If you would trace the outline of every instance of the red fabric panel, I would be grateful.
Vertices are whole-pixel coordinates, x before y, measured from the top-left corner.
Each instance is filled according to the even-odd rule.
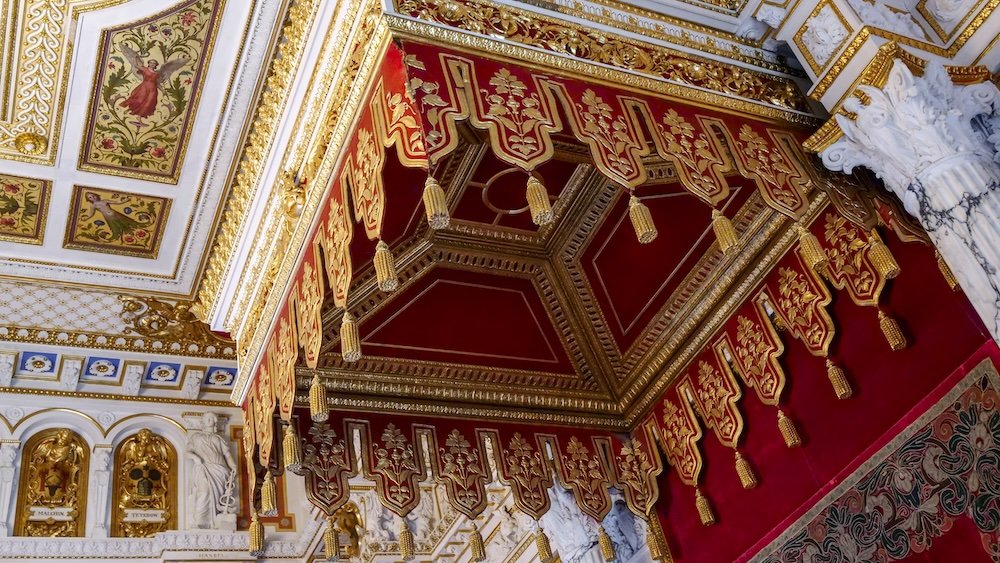
[[[832,353],[847,373],[855,392],[851,399],[837,400],[827,379],[822,359],[811,355],[801,343],[782,334],[787,349],[782,361],[789,379],[784,409],[795,420],[805,444],[798,449],[786,449],[778,433],[775,409],[764,406],[748,392],[740,402],[747,424],[744,450],[754,465],[760,484],[753,490],[742,490],[735,472],[731,451],[714,440],[701,440],[705,460],[702,487],[714,507],[717,522],[714,526],[702,527],[695,509],[694,489],[685,485],[669,470],[660,477],[661,499],[658,507],[676,561],[728,561],[748,559],[821,499],[823,494],[867,459],[951,386],[942,384],[958,367],[965,365],[990,338],[963,293],[950,291],[938,271],[932,249],[916,244],[904,244],[892,237],[886,241],[902,267],[902,274],[893,282],[883,303],[900,322],[911,343],[904,351],[891,352],[879,327],[874,308],[854,305],[845,292],[835,292],[831,312],[837,327]]]

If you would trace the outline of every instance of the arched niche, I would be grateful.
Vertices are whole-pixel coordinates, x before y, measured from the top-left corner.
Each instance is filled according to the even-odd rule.
[[[40,537],[81,537],[85,535],[86,526],[87,486],[89,478],[89,447],[85,440],[74,431],[66,428],[51,428],[34,433],[28,440],[23,450],[17,500],[17,506],[14,535]]]
[[[178,513],[179,508],[177,500],[178,476],[176,451],[169,440],[144,428],[120,442],[115,450],[113,475],[111,535],[115,537],[150,537],[161,531],[177,529]]]

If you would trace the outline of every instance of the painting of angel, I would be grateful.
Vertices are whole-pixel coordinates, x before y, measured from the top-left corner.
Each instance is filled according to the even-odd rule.
[[[80,186],[75,185],[64,247],[74,249],[95,251],[150,258],[155,258],[170,205],[170,200],[158,197]]]
[[[168,82],[171,75],[180,68],[186,65],[189,61],[183,58],[178,58],[165,62],[161,67],[155,59],[151,59],[145,64],[139,55],[127,45],[122,44],[121,49],[125,59],[129,62],[134,73],[143,81],[136,86],[128,97],[120,102],[120,106],[125,108],[134,115],[140,118],[146,118],[153,114],[158,100],[158,91]]]

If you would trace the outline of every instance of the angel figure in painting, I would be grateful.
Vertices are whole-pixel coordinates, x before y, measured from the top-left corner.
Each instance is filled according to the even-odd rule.
[[[144,62],[137,52],[128,46],[123,44],[120,49],[131,66],[134,73],[142,79],[141,83],[136,86],[128,97],[120,102],[120,106],[126,109],[141,120],[153,114],[156,109],[158,98],[158,92],[168,81],[171,75],[185,65],[189,60],[179,57],[165,62],[161,65],[155,60],[150,59]]]
[[[122,240],[123,236],[131,235],[144,227],[148,227],[153,224],[154,219],[149,213],[141,212],[137,214],[135,219],[112,208],[110,202],[103,199],[96,193],[90,192],[85,195],[86,201],[92,206],[88,214],[82,217],[80,221],[89,221],[96,213],[100,213],[104,218],[110,233],[104,232],[102,237],[109,241]]]

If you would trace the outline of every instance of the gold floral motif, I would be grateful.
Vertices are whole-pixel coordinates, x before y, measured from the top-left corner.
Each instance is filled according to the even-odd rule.
[[[509,7],[503,7],[484,0],[397,0],[397,10],[410,16],[478,34],[501,38],[508,41],[629,71],[638,72],[700,88],[705,88],[798,111],[806,111],[805,99],[791,80],[687,55],[675,51],[623,39],[535,14],[527,14]]]
[[[477,448],[473,448],[467,439],[457,430],[452,430],[446,438],[445,447],[439,448],[439,457],[441,464],[440,475],[444,480],[449,499],[455,509],[470,518],[475,518],[485,507],[487,503],[485,487],[487,476]]]
[[[833,328],[832,321],[825,309],[831,299],[829,293],[809,275],[788,267],[779,268],[777,281],[779,298],[773,301],[789,332],[794,336],[802,340],[814,355],[825,355],[833,337]]]
[[[657,144],[660,156],[674,164],[681,183],[690,191],[708,202],[713,203],[725,198],[728,193],[728,186],[722,172],[725,167],[721,157],[717,153],[713,144],[708,140],[704,131],[697,131],[686,119],[671,108],[663,116],[660,123],[656,124],[654,130],[658,135],[656,140],[663,142]]]
[[[581,511],[601,522],[610,510],[611,503],[608,488],[611,484],[605,466],[596,455],[591,456],[588,448],[574,436],[567,445],[567,454],[561,455],[563,474],[567,485],[571,487]]]
[[[825,252],[829,259],[829,263],[826,273],[831,283],[839,289],[846,289],[854,302],[863,305],[877,305],[879,296],[884,285],[885,280],[880,277],[868,257],[868,241],[859,228],[838,214],[827,213],[824,218],[824,226]]]
[[[795,219],[806,203],[804,189],[795,189],[802,187],[803,181],[798,172],[788,161],[779,148],[769,143],[749,125],[744,123],[740,128],[739,141],[736,146],[737,162],[742,164],[742,168],[760,183],[766,198],[780,211]]]
[[[515,501],[520,509],[537,520],[547,511],[550,503],[547,491],[551,483],[548,470],[543,461],[540,452],[535,451],[533,447],[518,433],[514,433],[509,442],[508,449],[504,450],[502,455],[505,468],[505,475],[511,486]]]
[[[702,465],[702,458],[696,442],[702,437],[702,431],[689,404],[683,402],[681,407],[672,398],[664,398],[661,433],[666,449],[666,454],[671,465],[676,469],[681,480],[686,484],[696,486]]]
[[[404,57],[404,62],[410,70],[410,76],[407,86],[408,92],[413,92],[421,107],[421,118],[425,127],[424,141],[427,145],[427,153],[431,161],[435,161],[437,156],[445,154],[455,147],[458,140],[453,133],[453,127],[449,127],[449,122],[464,117],[464,113],[455,108],[453,104],[442,97],[440,83],[433,80],[426,80],[420,77],[421,71],[426,71],[426,65],[415,56],[407,53]]]
[[[583,93],[579,102],[574,103],[571,114],[575,133],[587,143],[597,166],[611,178],[626,187],[634,187],[644,183],[646,176],[645,170],[639,159],[649,153],[644,143],[640,144],[634,127],[626,119],[620,110],[616,111],[589,87]]]
[[[357,221],[364,224],[367,235],[372,241],[380,237],[385,203],[385,196],[381,173],[385,157],[381,144],[376,142],[373,134],[368,128],[360,128],[357,133],[357,143],[353,162],[346,167],[350,169],[350,185],[354,198]]]
[[[400,516],[404,516],[417,504],[419,491],[417,485],[419,478],[422,474],[413,446],[399,428],[390,422],[381,435],[382,446],[374,449],[375,467],[371,470],[374,475],[379,496],[385,506]]]
[[[305,364],[312,369],[316,367],[322,342],[322,322],[321,313],[323,298],[323,289],[321,273],[311,260],[304,260],[302,267],[302,275],[298,284],[298,289],[295,307],[299,341],[303,347]]]
[[[777,359],[784,349],[779,340],[764,330],[772,330],[741,314],[737,319],[734,352],[735,359],[740,368],[738,372],[747,385],[754,388],[762,402],[769,405],[777,405],[785,382],[785,375]]]
[[[274,366],[272,361],[261,365],[257,375],[255,408],[253,413],[255,417],[254,424],[256,435],[256,443],[258,447],[258,457],[262,466],[266,468],[270,466],[273,453],[274,435],[274,424],[273,415],[275,407],[275,399],[271,379]]]
[[[346,307],[348,292],[352,275],[352,264],[350,258],[349,249],[353,234],[347,209],[342,203],[346,190],[343,186],[345,180],[341,179],[339,185],[335,185],[333,189],[341,188],[341,198],[336,194],[332,195],[329,201],[329,211],[323,227],[323,236],[321,242],[323,248],[328,280],[334,303],[337,307],[342,308]]]
[[[282,419],[287,422],[291,420],[291,415],[294,405],[295,381],[295,366],[298,354],[298,347],[295,330],[291,319],[292,311],[288,310],[288,317],[283,316],[274,335],[274,347],[269,346],[267,352],[268,359],[273,358],[273,369],[272,380],[275,397],[279,406],[279,413]]]
[[[177,511],[177,466],[175,449],[168,441],[146,429],[141,429],[138,433],[124,440],[116,449],[113,494],[114,515],[112,519],[111,535],[115,537],[145,538],[169,529],[176,529]]]
[[[88,477],[89,448],[81,437],[70,429],[56,428],[41,431],[30,438],[25,446],[22,459],[16,522],[14,536],[51,537],[82,537],[85,531],[86,503],[86,492]]]
[[[622,446],[617,460],[618,478],[618,488],[624,492],[627,503],[632,511],[638,515],[645,516],[653,508],[658,496],[656,477],[659,468],[653,464],[645,450],[641,441],[633,438],[625,441]]]
[[[302,467],[306,478],[306,492],[312,502],[322,509],[327,516],[332,515],[349,500],[348,477],[352,475],[353,462],[345,442],[326,421],[312,423],[308,432],[309,438],[304,442]]]
[[[698,372],[694,382],[694,397],[707,426],[712,428],[720,442],[727,447],[736,447],[743,427],[743,419],[736,404],[742,395],[740,388],[732,376],[732,372],[725,368],[720,369],[705,360],[698,361]]]

